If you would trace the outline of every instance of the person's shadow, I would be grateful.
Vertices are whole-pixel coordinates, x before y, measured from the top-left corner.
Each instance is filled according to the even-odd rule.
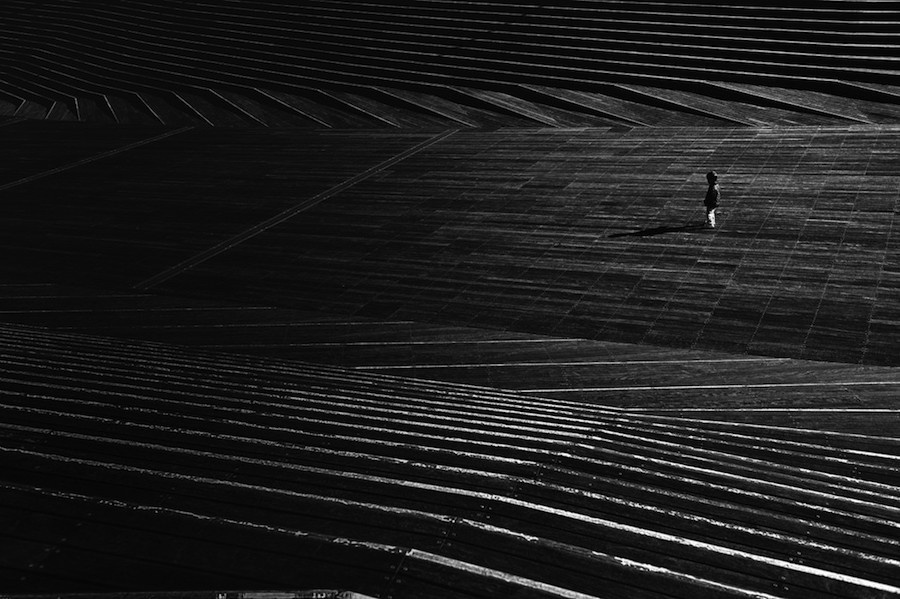
[[[694,224],[678,226],[663,226],[631,232],[614,234],[609,236],[610,238],[631,237],[643,237],[659,235],[669,233],[686,232],[702,230],[706,229],[706,225],[702,224]]]

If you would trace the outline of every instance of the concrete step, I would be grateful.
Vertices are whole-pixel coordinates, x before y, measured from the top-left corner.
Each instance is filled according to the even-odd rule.
[[[214,484],[227,491],[227,504],[246,517],[247,509],[241,505],[245,500],[249,506],[264,503],[268,506],[261,515],[252,521],[268,527],[285,528],[279,517],[278,501],[270,497],[265,499],[253,499],[252,493],[262,491],[259,487],[248,488],[233,479],[222,483],[206,482],[193,476],[169,475],[127,468],[115,467],[111,470],[99,463],[86,461],[67,457],[64,479],[72,480],[72,476],[79,477],[72,470],[78,466],[89,467],[96,466],[102,469],[94,475],[86,475],[83,486],[67,487],[57,492],[68,494],[76,493],[78,488],[93,494],[107,494],[101,489],[125,485],[125,496],[114,493],[117,502],[130,503],[138,499],[155,509],[174,509],[200,514],[217,519],[232,519],[235,514],[216,509],[201,508],[197,502],[189,499],[185,492],[172,486],[178,479],[193,485]],[[779,577],[781,581],[811,589],[833,588],[840,586],[851,596],[861,596],[859,586],[867,587],[878,586],[855,576],[838,573],[842,568],[833,566],[834,570],[825,570],[808,566],[815,561],[807,561],[802,574],[793,570],[789,564],[776,557],[769,557],[770,553],[780,555],[769,546],[768,553],[759,554],[749,553],[742,549],[730,548],[713,544],[692,542],[686,545],[690,550],[682,548],[681,558],[661,560],[667,567],[688,576],[696,576],[705,569],[705,578],[712,583],[752,590],[771,588],[773,583],[765,580],[774,566],[789,570],[789,574]],[[602,543],[581,541],[594,550],[600,547],[614,548],[613,554],[630,561],[641,555],[652,563],[660,564],[660,552],[667,543],[685,544],[681,537],[603,518],[598,518],[557,510],[548,511],[539,504],[519,501],[500,501],[504,509],[492,510],[492,514],[497,512],[494,519],[509,518],[509,510],[520,511],[524,509],[533,511],[532,520],[536,517],[547,526],[546,518],[576,518],[580,524],[582,537],[592,537],[600,532],[589,532],[594,527],[604,530]],[[370,505],[369,512],[374,509],[378,515],[373,518],[373,514],[367,512],[359,516],[370,526],[376,523],[382,530],[380,537],[386,536],[395,542],[399,540],[387,517],[403,517],[402,529],[407,531],[418,530],[417,534],[426,536],[426,545],[432,544],[434,540],[449,537],[446,546],[451,556],[463,557],[457,552],[472,544],[501,550],[505,557],[491,561],[489,554],[485,563],[498,565],[503,564],[506,572],[528,572],[520,566],[515,566],[516,560],[509,557],[510,550],[514,555],[523,549],[515,550],[508,547],[511,541],[515,544],[520,537],[520,533],[465,520],[435,520],[426,514],[421,516],[445,527],[444,533],[436,531],[430,534],[431,541],[427,541],[428,535],[422,527],[412,526],[409,520],[414,514],[406,510],[400,512]],[[161,476],[170,483],[160,505],[140,489],[141,483],[129,479],[143,474],[155,479]],[[739,554],[751,561],[739,576],[725,571],[715,572],[723,554]],[[553,542],[553,535],[546,537],[549,541],[538,544],[538,552],[553,555],[563,549],[571,561],[581,551],[575,546]],[[23,471],[35,473],[59,480],[52,463],[43,466],[29,465],[26,454],[19,453],[16,459]],[[193,493],[203,505],[209,505],[211,498],[222,494],[213,490],[209,491],[201,489]],[[292,500],[285,504],[285,509],[290,511],[302,509],[303,498],[291,494],[284,499],[300,499],[300,504]],[[354,524],[354,532],[361,541],[368,543],[374,542],[372,538],[366,536],[363,527]],[[598,563],[589,559],[584,571],[597,574]],[[491,540],[474,541],[471,536],[474,532],[483,537],[487,533]],[[336,505],[346,513],[352,506],[345,501]],[[371,480],[371,474],[355,478],[358,484],[364,484],[367,479]],[[339,515],[331,508],[329,520],[342,520]],[[857,557],[850,551],[847,560],[866,559],[861,556]],[[178,498],[174,508],[166,497]],[[526,546],[535,551],[534,541],[529,541]],[[554,577],[548,576],[542,580],[553,582]],[[28,484],[40,484],[38,480],[30,480]],[[753,570],[762,580],[754,580]],[[763,567],[756,567],[754,562],[762,562]],[[452,533],[445,529],[453,523]],[[252,494],[244,500],[240,497],[248,493]],[[569,562],[569,569],[579,569]],[[296,518],[292,518],[293,526],[298,525]],[[570,583],[574,580],[570,574],[568,579]],[[357,509],[365,506],[354,504]],[[52,456],[48,456],[51,462],[55,461]],[[475,497],[486,498],[477,493]],[[32,453],[31,458],[40,458]],[[23,485],[27,481],[18,481]],[[517,518],[524,518],[524,513]],[[874,565],[879,565],[876,559]]]
[[[348,111],[363,109],[380,127],[433,125],[434,111],[421,112],[407,102],[400,106],[366,94],[368,86],[424,83],[475,87],[480,95],[491,94],[494,106],[517,105],[529,124],[536,113],[566,126],[598,126],[597,117],[586,112],[533,111],[528,97],[496,89],[496,83],[558,86],[569,90],[614,81],[674,87],[715,79],[797,87],[812,84],[833,92],[837,79],[885,84],[898,47],[890,11],[868,7],[806,12],[770,9],[761,14],[735,9],[718,16],[711,34],[706,10],[686,3],[679,8],[638,4],[596,9],[579,5],[536,8],[528,5],[454,8],[432,2],[411,8],[371,2],[349,10],[344,4],[312,3],[301,8],[218,7],[212,20],[199,9],[172,4],[154,9],[138,6],[99,9],[89,17],[71,14],[60,6],[23,7],[11,20],[14,38],[7,52],[30,45],[37,49],[29,59],[32,88],[39,77],[42,90],[20,114],[32,118],[109,119],[105,101],[93,110],[94,94],[140,93],[149,86],[170,99],[147,99],[152,112],[172,126],[188,122],[224,126],[298,125],[290,111],[271,113],[253,97],[228,98],[233,89],[278,88],[327,84],[357,87],[336,91],[354,95]],[[694,98],[691,104],[717,116],[708,122],[767,124],[796,121],[783,112],[759,115],[759,106],[718,106],[711,98]],[[861,116],[855,109],[834,118],[897,120],[874,105]],[[146,122],[143,106],[136,113],[120,105],[114,117]],[[58,103],[39,111],[46,93]],[[83,59],[77,64],[70,59],[74,48]]]
[[[291,420],[310,419],[366,430],[375,428],[425,432],[436,436],[435,431],[452,432],[463,438],[507,438],[534,444],[561,443],[575,447],[580,442],[593,453],[599,451],[604,455],[616,455],[626,462],[652,459],[661,467],[681,470],[693,460],[696,465],[688,466],[695,476],[722,476],[771,489],[789,490],[797,486],[793,475],[781,473],[784,479],[795,484],[770,483],[766,480],[774,474],[766,468],[771,460],[757,460],[750,466],[740,458],[740,448],[729,453],[691,450],[691,457],[682,453],[682,461],[677,464],[663,458],[673,444],[662,445],[638,435],[627,426],[612,424],[629,441],[615,440],[608,447],[596,444],[603,438],[594,436],[603,429],[598,423],[584,425],[575,416],[542,420],[540,416],[523,417],[504,414],[501,409],[486,413],[482,408],[467,412],[465,404],[446,410],[420,403],[397,403],[397,399],[411,392],[415,398],[423,389],[396,379],[382,378],[377,381],[387,387],[393,382],[390,406],[379,405],[387,395],[360,376],[336,377],[333,369],[317,383],[325,390],[331,385],[338,385],[343,389],[339,395],[312,397],[300,404],[293,402],[278,405],[267,401],[270,393],[279,392],[279,388],[261,389],[248,396],[245,392],[231,400],[220,394],[241,388],[237,383],[214,384],[178,383],[178,378],[133,377],[122,371],[98,369],[96,374],[67,367],[47,356],[47,364],[15,374],[16,360],[7,360],[10,368],[6,381],[11,389],[56,388],[75,393],[81,385],[94,389],[89,395],[93,397],[130,390],[134,400],[146,404],[162,402],[185,415],[242,413],[240,405],[250,399],[268,412],[275,410]],[[860,497],[877,496],[888,487],[869,483],[866,491],[859,491]],[[735,468],[739,472],[753,471],[766,472],[757,482],[734,475]],[[840,480],[846,484],[859,479],[848,477],[844,480],[827,474],[820,475],[826,488]],[[79,351],[77,361],[96,362],[96,356]],[[722,462],[723,456],[733,462],[731,474],[722,470],[729,462]],[[797,458],[796,453],[780,457],[789,465]],[[223,379],[223,364],[219,362],[216,376]],[[621,454],[622,446],[631,447],[632,454]],[[503,395],[489,392],[491,403]],[[353,392],[353,381],[365,384]],[[885,454],[882,468],[889,464],[890,456]],[[215,397],[222,397],[215,406],[208,403]],[[853,503],[867,505],[867,501],[848,499]],[[467,387],[466,392],[476,397],[475,389]],[[163,363],[158,369],[171,369],[172,365]],[[870,462],[866,467],[877,472],[875,464]],[[258,423],[267,421],[269,416],[262,416]],[[66,374],[66,370],[77,372],[77,376]],[[633,458],[635,450],[644,457]],[[828,492],[823,497],[836,501]],[[812,490],[812,495],[821,495],[821,491]],[[521,398],[510,395],[517,403]],[[878,455],[866,456],[878,460]],[[854,456],[858,461],[865,456]]]

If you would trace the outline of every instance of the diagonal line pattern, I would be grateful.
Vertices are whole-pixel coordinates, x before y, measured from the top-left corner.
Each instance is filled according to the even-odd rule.
[[[147,290],[176,276],[254,237],[302,212],[392,166],[415,154],[420,152],[456,133],[458,129],[451,129],[445,131],[325,191],[297,204],[282,212],[196,255],[156,275],[134,285],[133,288],[139,290]]]
[[[11,188],[50,176],[80,166],[120,154],[125,152],[187,131],[193,129],[192,125],[175,130],[169,131],[162,134],[142,140],[67,164],[10,182],[0,186],[0,191],[4,191]]]

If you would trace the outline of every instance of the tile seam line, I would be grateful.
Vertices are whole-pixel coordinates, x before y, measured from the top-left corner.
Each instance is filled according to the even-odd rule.
[[[193,125],[166,132],[162,134],[141,140],[73,162],[62,165],[58,167],[29,176],[20,179],[0,186],[0,191],[4,191],[11,188],[38,180],[87,164],[117,155],[142,146],[162,140],[187,131],[193,129]]]
[[[276,215],[193,256],[147,279],[135,284],[132,288],[138,290],[147,290],[181,274],[206,261],[254,237],[337,194],[438,143],[458,132],[458,129],[448,129],[392,157],[385,161],[334,186],[327,190],[300,202]]]

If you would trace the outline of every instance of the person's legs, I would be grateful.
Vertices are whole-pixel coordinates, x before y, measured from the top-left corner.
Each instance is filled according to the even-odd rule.
[[[715,209],[707,209],[706,216],[706,226],[711,228],[715,228]]]

